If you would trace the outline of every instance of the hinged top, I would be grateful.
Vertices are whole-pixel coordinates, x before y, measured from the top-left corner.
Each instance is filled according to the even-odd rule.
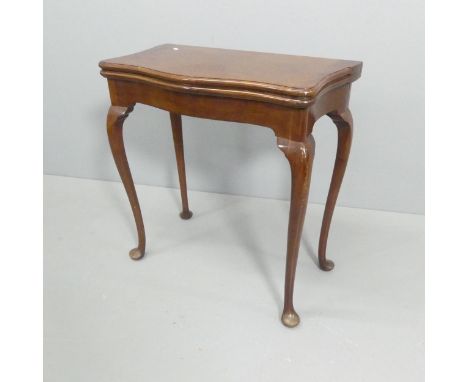
[[[362,62],[320,58],[242,51],[167,44],[154,47],[145,51],[126,56],[101,61],[99,65],[102,69],[101,74],[108,78],[145,82],[173,90],[189,93],[195,93],[257,100],[282,104],[297,107],[307,107],[319,94],[351,82],[360,77]]]

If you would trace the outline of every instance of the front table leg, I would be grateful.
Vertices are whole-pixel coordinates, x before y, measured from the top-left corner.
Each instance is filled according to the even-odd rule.
[[[334,267],[334,263],[330,260],[326,259],[326,249],[328,236],[333,213],[346,168],[351,147],[353,123],[352,116],[348,108],[341,112],[333,112],[328,114],[336,126],[338,131],[338,143],[335,163],[329,191],[324,212],[319,242],[319,264],[321,269],[325,271],[331,271]]]
[[[138,247],[131,250],[129,254],[134,261],[140,259],[144,256],[145,250],[145,234],[143,220],[134,184],[128,163],[125,150],[123,138],[123,123],[133,109],[133,105],[127,107],[115,106],[110,106],[107,117],[107,129],[108,137],[114,160],[124,186],[130,202],[138,231]]]
[[[311,134],[305,142],[298,142],[289,140],[282,138],[278,138],[277,145],[284,153],[290,164],[291,170],[291,195],[288,234],[285,284],[284,307],[282,317],[282,323],[288,327],[294,327],[299,324],[300,319],[293,306],[293,295],[295,274],[302,230],[307,206],[311,174],[312,165],[315,152],[315,142]]]

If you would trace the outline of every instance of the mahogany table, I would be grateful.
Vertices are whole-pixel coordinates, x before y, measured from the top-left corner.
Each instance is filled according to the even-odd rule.
[[[138,246],[130,251],[130,257],[135,260],[141,259],[145,251],[145,232],[141,211],[125,152],[122,131],[124,121],[137,103],[149,105],[169,111],[178,168],[182,205],[181,219],[189,219],[192,215],[188,204],[183,145],[181,115],[218,120],[255,124],[272,129],[277,138],[277,145],[289,162],[291,170],[291,194],[286,261],[284,304],[282,323],[289,327],[297,326],[300,320],[293,306],[293,290],[298,253],[307,204],[315,144],[312,134],[314,124],[322,115],[329,115],[338,129],[338,143],[335,163],[321,228],[319,243],[319,265],[322,270],[331,271],[335,264],[326,258],[326,246],[331,220],[350,151],[352,135],[352,117],[348,107],[351,83],[360,77],[362,62],[209,48],[167,44],[138,53],[99,62],[101,74],[107,78],[111,101],[107,117],[107,132],[113,156],[131,205],[138,233]]]

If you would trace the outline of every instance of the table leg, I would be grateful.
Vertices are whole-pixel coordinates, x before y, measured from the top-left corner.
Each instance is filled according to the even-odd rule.
[[[336,157],[332,178],[324,212],[319,242],[319,264],[321,269],[325,271],[331,271],[334,267],[334,263],[330,260],[326,259],[326,249],[328,236],[333,213],[347,164],[351,146],[353,125],[352,116],[350,111],[347,109],[342,112],[333,112],[328,114],[336,126],[338,131],[338,141]]]
[[[137,228],[138,236],[138,247],[131,250],[129,254],[132,259],[137,260],[143,257],[145,252],[145,234],[143,220],[134,184],[128,163],[125,150],[123,138],[123,123],[133,109],[133,105],[127,107],[115,106],[110,106],[107,117],[107,130],[109,142],[114,159],[117,168],[129,199]]]
[[[185,167],[184,152],[183,141],[182,122],[180,114],[170,112],[170,116],[175,150],[178,173],[179,178],[180,190],[182,202],[182,211],[180,215],[181,218],[186,220],[191,218],[193,214],[189,209],[188,202],[187,191],[186,176]]]
[[[282,317],[282,323],[288,327],[296,327],[299,323],[300,319],[293,306],[293,297],[294,283],[298,254],[305,215],[307,207],[312,165],[315,151],[315,142],[312,135],[304,142],[296,142],[281,138],[278,138],[278,146],[284,153],[290,164],[291,170],[291,196],[288,231],[287,254],[285,278],[285,284],[284,307]]]

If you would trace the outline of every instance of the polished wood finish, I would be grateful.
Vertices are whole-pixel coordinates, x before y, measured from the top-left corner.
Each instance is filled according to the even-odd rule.
[[[316,96],[331,89],[353,81],[361,75],[361,62],[330,59],[243,51],[165,44],[139,53],[101,61],[102,74],[107,78],[120,79],[129,79],[171,90],[195,94],[219,95],[245,99],[259,100],[299,107],[305,107],[312,103]]]
[[[298,142],[287,140],[282,138],[278,138],[277,143],[278,147],[282,150],[290,164],[291,172],[291,195],[288,232],[286,263],[284,307],[282,317],[283,324],[289,327],[293,327],[299,324],[300,319],[293,306],[293,295],[296,267],[304,220],[306,212],[308,199],[312,165],[315,152],[315,141],[311,134],[305,142]]]
[[[180,217],[185,220],[190,219],[193,214],[189,209],[188,202],[187,189],[186,178],[185,165],[184,152],[183,141],[182,122],[181,115],[174,113],[170,113],[170,117],[171,121],[173,137],[174,144],[178,171],[180,188],[182,203],[182,212],[180,213]]]
[[[326,259],[326,248],[330,226],[334,209],[345,172],[351,148],[353,123],[351,112],[347,108],[341,112],[333,112],[328,114],[336,126],[338,131],[338,142],[335,163],[330,186],[323,217],[319,242],[319,265],[322,270],[329,271],[333,269],[334,265],[333,261]]]
[[[315,144],[312,134],[314,123],[324,115],[328,115],[338,128],[338,143],[336,160],[323,219],[319,248],[319,263],[322,270],[331,270],[334,264],[326,258],[326,245],[333,213],[350,150],[352,130],[352,118],[348,107],[351,85],[361,74],[362,62],[194,47],[168,44],[132,55],[101,61],[101,74],[107,78],[112,106],[109,110],[108,121],[109,140],[114,158],[132,207],[138,231],[138,247],[131,251],[131,257],[137,259],[143,257],[145,246],[145,237],[142,217],[125,153],[122,136],[123,122],[137,102],[165,110],[170,113],[179,177],[182,202],[182,218],[190,218],[192,214],[188,206],[181,115],[218,120],[255,124],[269,128],[276,134],[278,148],[284,153],[291,167],[291,201],[289,218],[285,280],[285,294],[282,323],[290,328],[296,326],[300,320],[293,306],[293,294],[296,265],[307,204]]]
[[[129,199],[137,228],[138,236],[138,246],[130,251],[129,256],[135,260],[141,259],[144,255],[146,242],[144,225],[140,207],[130,169],[128,163],[125,150],[123,138],[123,123],[128,116],[133,110],[133,104],[126,107],[114,106],[109,107],[107,118],[107,130],[109,142],[114,159],[117,168]]]

